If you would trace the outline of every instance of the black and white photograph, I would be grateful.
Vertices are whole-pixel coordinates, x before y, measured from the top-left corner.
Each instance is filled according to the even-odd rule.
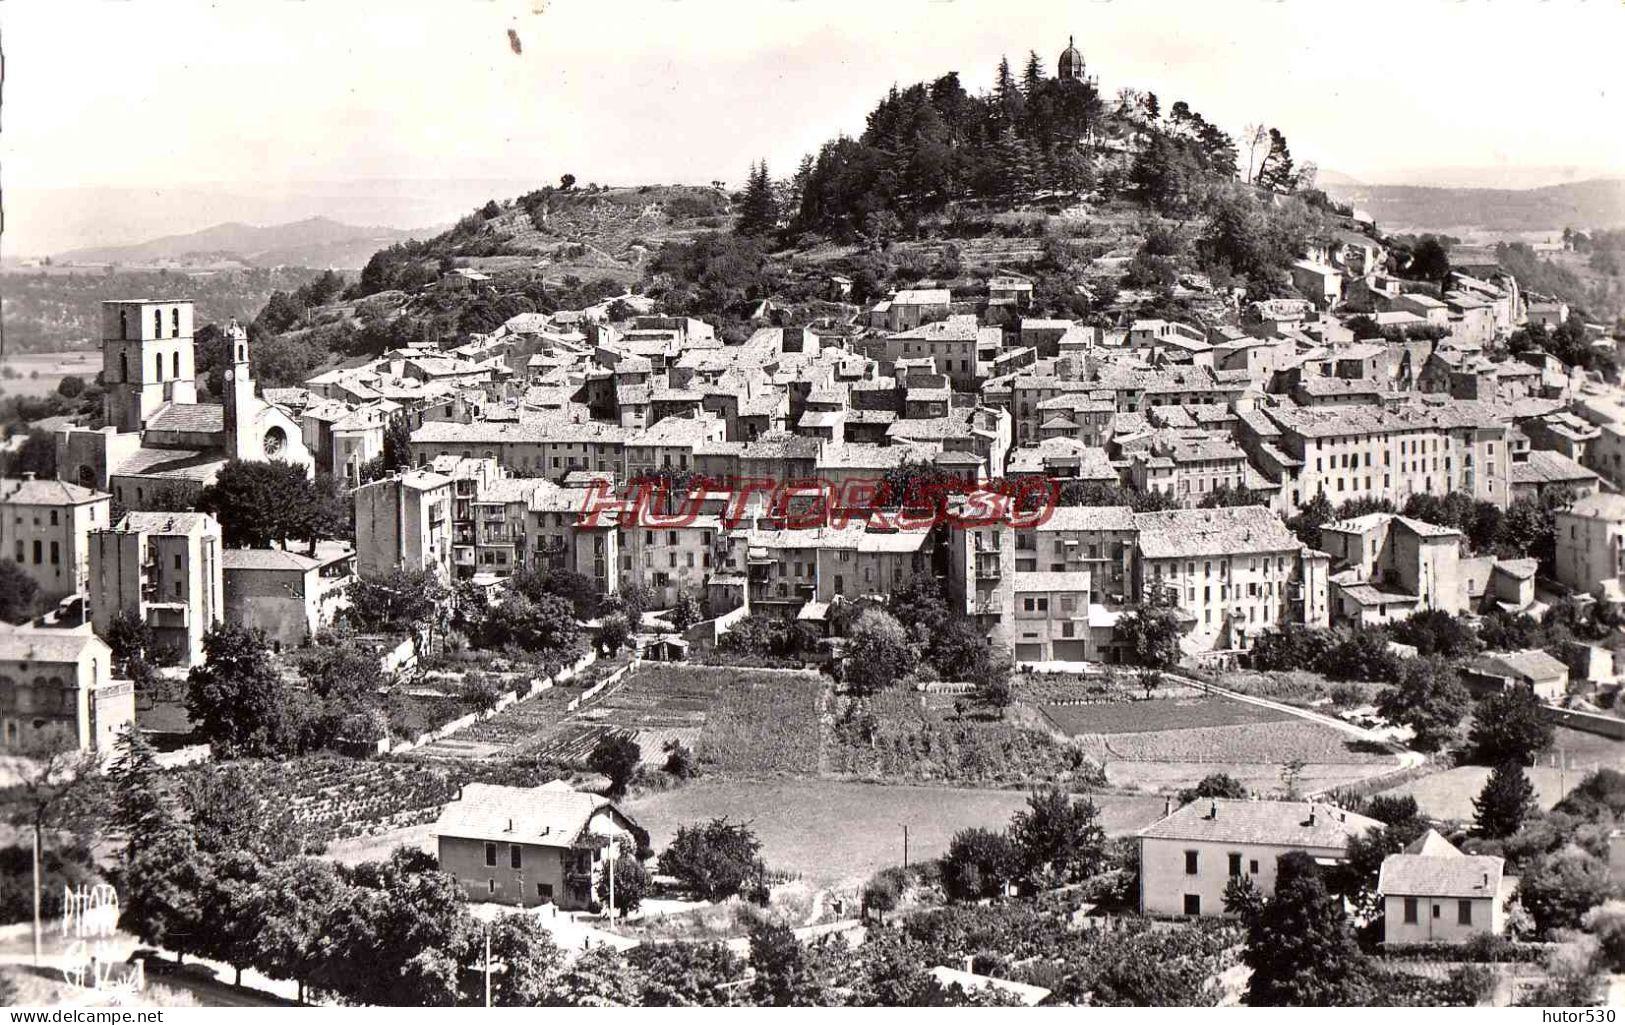
[[[1518,1020],[1606,1025],[1625,996],[1625,2],[1575,0],[0,0],[0,1000],[12,1022],[205,1023],[214,1008],[274,1008],[381,1021],[388,1008],[819,1008],[1092,1008],[1134,1019],[1179,1008],[1527,1008]]]

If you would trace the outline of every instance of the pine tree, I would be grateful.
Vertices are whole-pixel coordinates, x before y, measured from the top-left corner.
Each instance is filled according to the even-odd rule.
[[[1034,98],[1044,77],[1043,64],[1036,51],[1030,51],[1023,77],[1023,93],[1029,102]]]
[[[777,227],[778,214],[777,203],[767,165],[764,159],[760,163],[752,165],[746,188],[741,202],[739,215],[735,230],[739,235],[759,235],[769,233]]]
[[[112,790],[112,817],[116,832],[125,839],[125,859],[132,860],[160,836],[170,831],[175,824],[159,784],[160,770],[153,747],[141,732],[130,723],[121,729],[116,743],[117,757],[106,773]]]
[[[1274,895],[1253,915],[1242,960],[1253,970],[1245,999],[1249,1006],[1345,1006],[1364,1003],[1361,990],[1363,960],[1341,900],[1329,893],[1318,867],[1307,853],[1299,851],[1280,856]]]
[[[1482,836],[1493,839],[1509,837],[1518,832],[1527,816],[1534,807],[1534,789],[1527,777],[1521,764],[1515,761],[1506,761],[1495,767],[1479,796],[1474,799],[1476,831]]]

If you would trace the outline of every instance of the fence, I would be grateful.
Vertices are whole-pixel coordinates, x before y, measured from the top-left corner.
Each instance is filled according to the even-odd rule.
[[[583,704],[590,701],[601,693],[608,687],[617,683],[629,674],[635,671],[639,664],[640,660],[635,658],[625,666],[610,673],[604,678],[567,703],[566,712],[574,712]]]
[[[1625,720],[1602,714],[1546,706],[1542,708],[1544,717],[1550,722],[1575,729],[1600,735],[1614,739],[1625,739]]]
[[[504,692],[489,711],[474,712],[450,721],[427,733],[391,745],[386,737],[381,739],[375,745],[376,754],[401,753],[442,739],[499,713],[517,702],[533,697],[573,678],[592,664],[596,656],[594,651],[589,650],[574,664],[563,668],[551,677],[533,678],[527,689]],[[569,710],[574,710],[580,698],[570,702]],[[599,683],[594,690],[601,688]]]
[[[170,769],[199,763],[210,760],[212,752],[211,746],[207,743],[183,747],[170,751],[155,754],[155,762],[160,768]]]

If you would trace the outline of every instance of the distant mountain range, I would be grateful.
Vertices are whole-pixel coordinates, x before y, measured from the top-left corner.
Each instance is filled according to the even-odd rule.
[[[1559,232],[1566,226],[1584,230],[1625,227],[1625,178],[1605,178],[1526,189],[1458,188],[1360,184],[1341,175],[1319,183],[1331,197],[1369,213],[1384,230],[1400,232],[1432,231],[1461,235],[1473,233]]]
[[[76,249],[55,255],[57,263],[110,263],[125,266],[149,266],[174,263],[208,263],[226,260],[260,267],[295,266],[318,268],[354,269],[362,267],[374,252],[410,237],[429,237],[439,229],[412,232],[383,227],[361,227],[344,224],[326,217],[313,217],[286,224],[259,226],[230,221],[187,234],[170,235],[135,244]]]

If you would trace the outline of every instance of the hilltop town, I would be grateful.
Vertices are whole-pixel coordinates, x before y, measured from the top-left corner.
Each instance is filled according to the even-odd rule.
[[[152,993],[359,1005],[1580,1005],[1604,1001],[1625,969],[1625,633],[1625,323],[1519,277],[1531,252],[1397,234],[1325,194],[1276,128],[1233,138],[1186,104],[1125,88],[1108,96],[1073,42],[971,96],[953,74],[884,96],[859,137],[833,139],[782,181],[757,164],[744,187],[556,185],[484,204],[443,235],[381,249],[353,281],[330,271],[274,294],[253,319],[206,322],[187,294],[102,297],[99,375],[11,400],[0,516],[0,743],[12,820],[0,908],[13,924],[60,917],[84,886],[117,895],[117,949]],[[1614,253],[1625,239],[1574,231],[1564,245]]]

